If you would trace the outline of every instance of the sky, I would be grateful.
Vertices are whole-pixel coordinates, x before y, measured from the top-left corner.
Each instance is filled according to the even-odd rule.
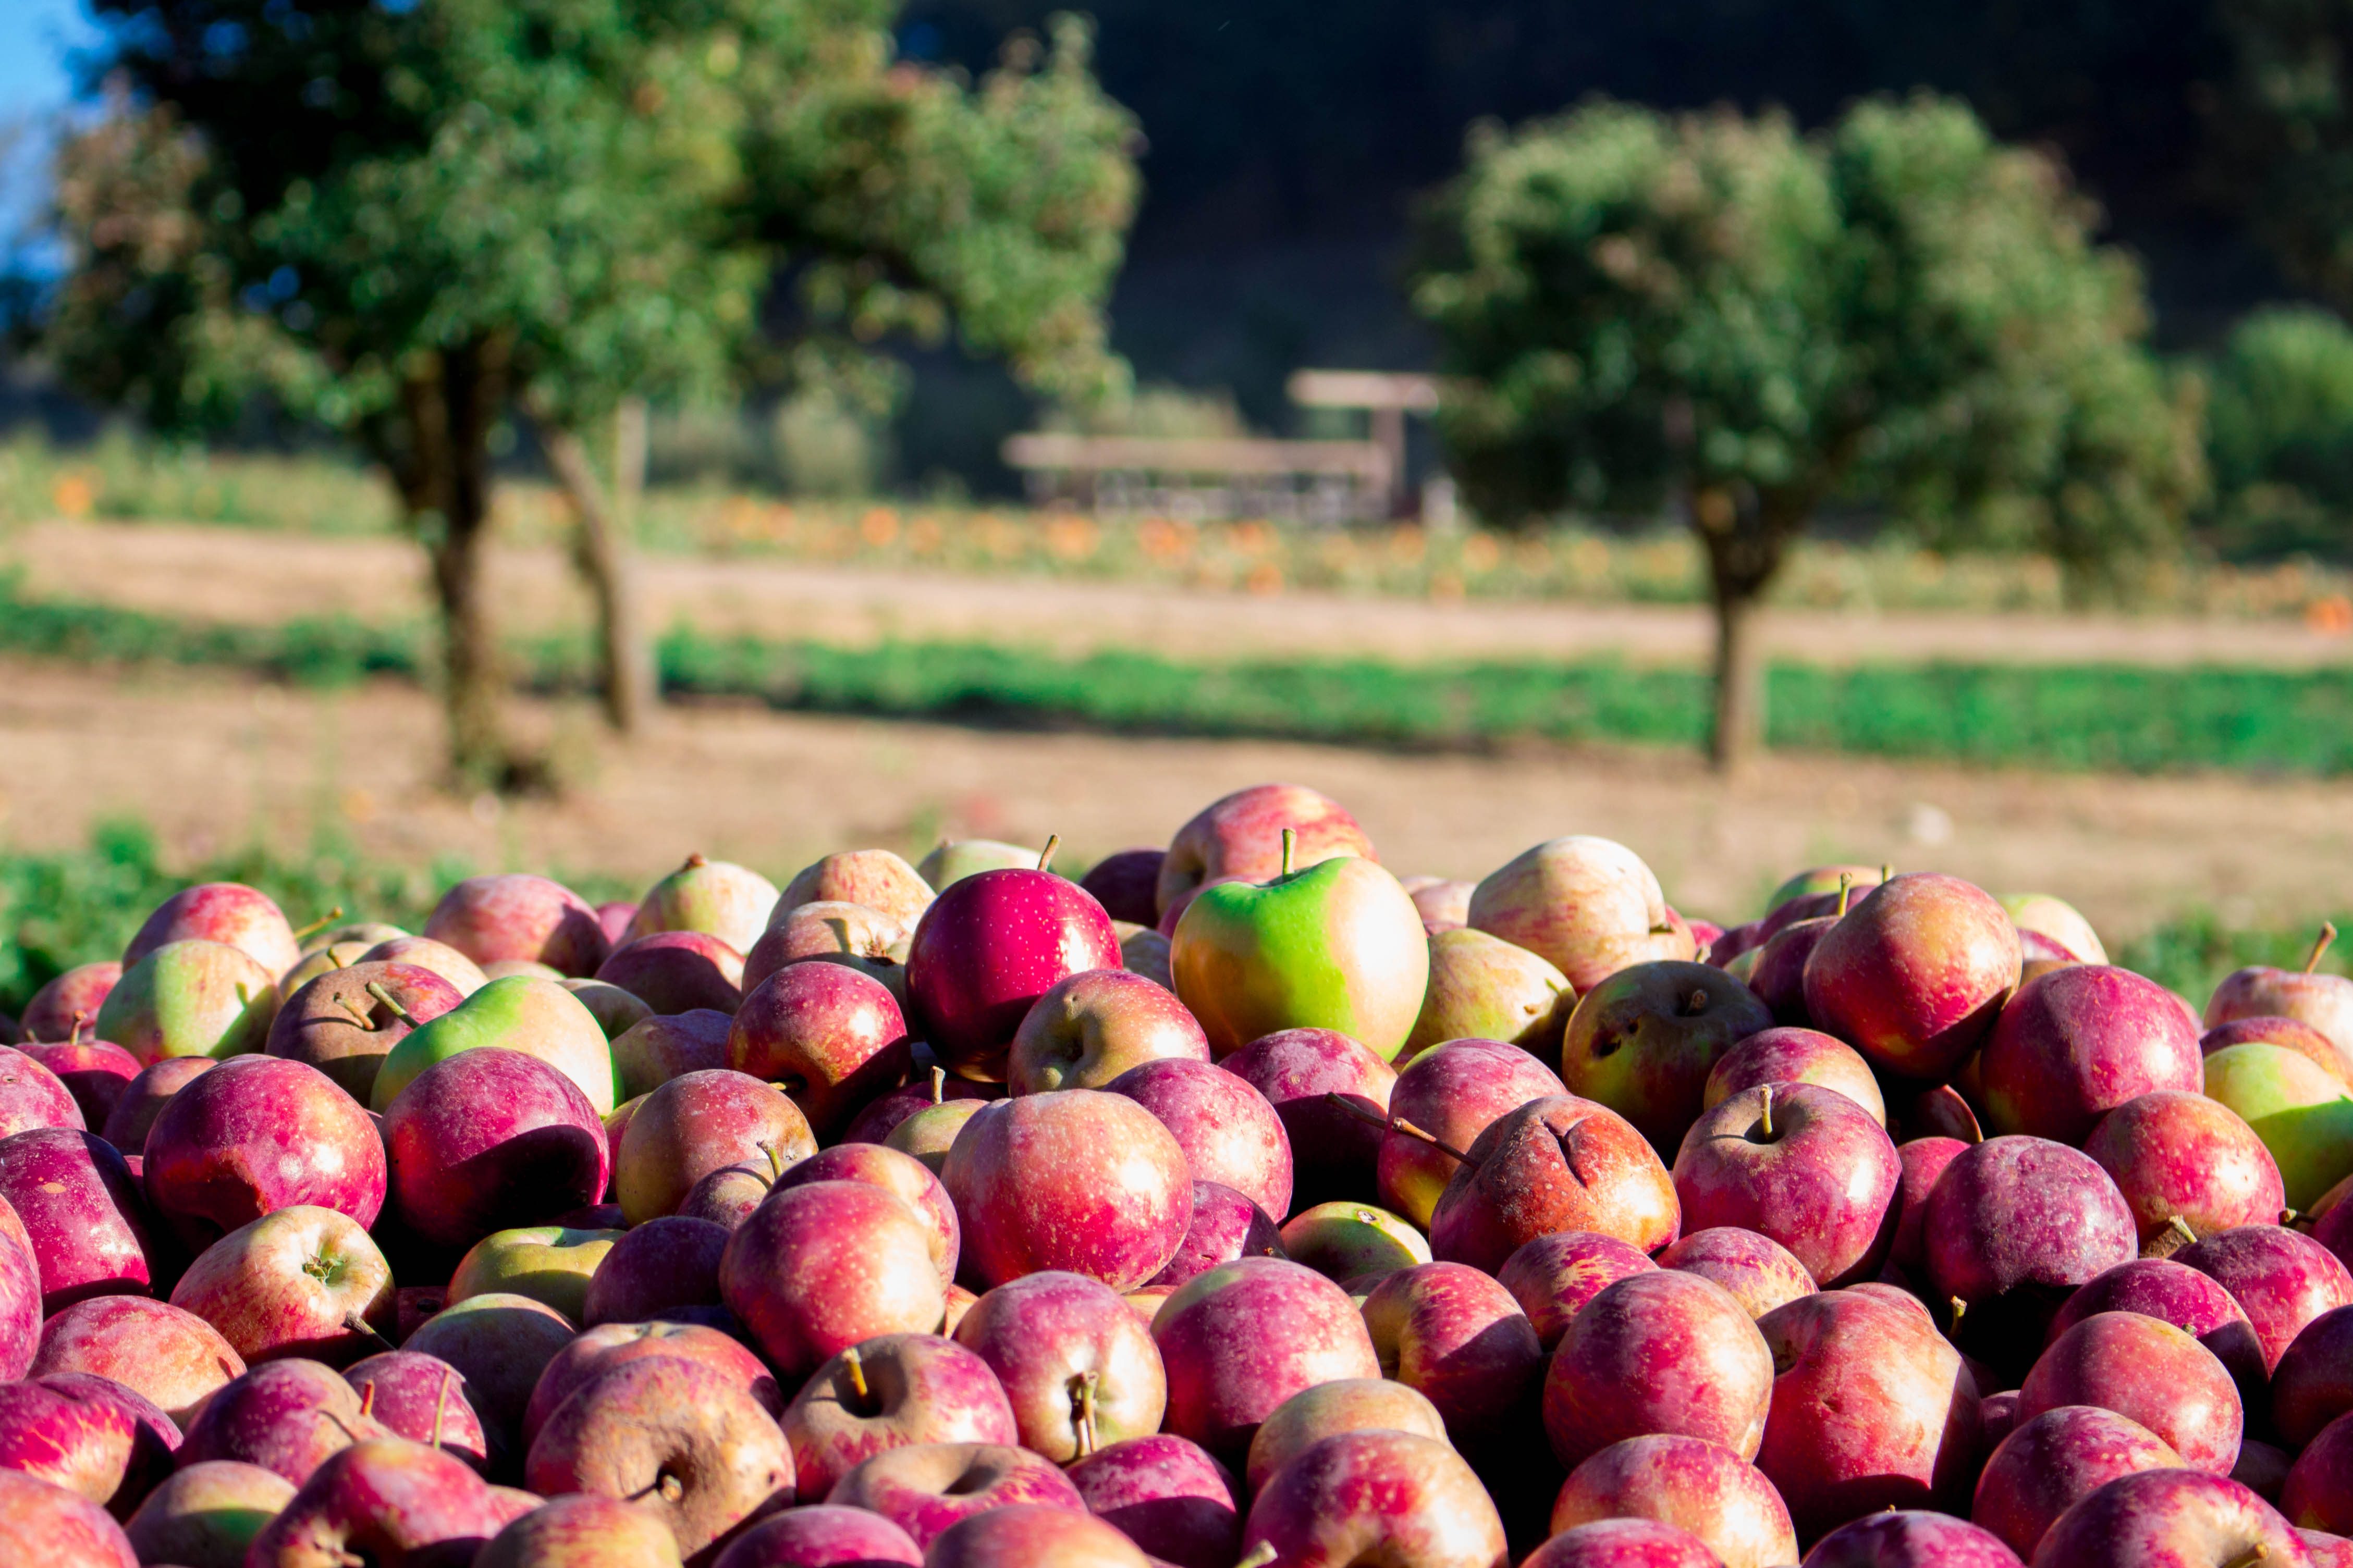
[[[80,0],[0,0],[0,136],[7,137],[7,155],[0,163],[0,255],[16,248],[42,203],[46,181],[47,130],[72,98],[72,79],[65,58],[69,50],[91,45],[99,35]]]

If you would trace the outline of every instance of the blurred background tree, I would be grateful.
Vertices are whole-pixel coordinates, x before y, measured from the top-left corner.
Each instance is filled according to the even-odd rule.
[[[1606,512],[1680,511],[1705,550],[1717,625],[1713,757],[1733,767],[1762,733],[1762,672],[1750,633],[1752,612],[1793,541],[1831,503],[1913,520],[1933,539],[2035,546],[2085,582],[2171,540],[2205,488],[2197,383],[2171,380],[2145,350],[2146,310],[2137,269],[2089,239],[2094,216],[2048,157],[1997,144],[1966,106],[1923,97],[1864,102],[1812,139],[1776,114],[1750,120],[1729,110],[1678,117],[1604,101],[1509,133],[1489,125],[1472,132],[1466,170],[1436,205],[1415,301],[1440,336],[1440,366],[1457,378],[1440,421],[1457,477],[1475,509],[1504,525],[1577,508]]]
[[[46,323],[47,346],[72,382],[169,434],[248,420],[258,404],[344,433],[384,468],[429,560],[444,626],[443,678],[453,772],[480,784],[528,782],[501,726],[498,641],[482,572],[495,458],[523,410],[601,550],[607,707],[628,719],[645,676],[641,629],[628,624],[623,549],[593,452],[611,452],[624,500],[637,464],[625,405],[649,395],[686,400],[766,374],[887,402],[892,380],[871,350],[893,333],[1003,357],[1029,385],[1076,400],[1118,393],[1126,371],[1106,347],[1102,311],[1135,202],[1132,120],[1093,81],[1085,27],[1059,20],[1050,47],[1021,37],[978,82],[894,59],[892,0],[427,0],[365,6],[287,0],[98,0],[111,30],[109,112],[63,151],[56,203],[70,256]]]

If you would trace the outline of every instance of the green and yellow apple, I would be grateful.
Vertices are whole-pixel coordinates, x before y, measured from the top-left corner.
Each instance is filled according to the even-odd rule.
[[[779,890],[758,872],[734,863],[710,859],[699,853],[689,856],[680,868],[653,885],[640,900],[617,948],[628,942],[662,932],[692,931],[715,937],[742,954],[758,940],[777,908]]]
[[[1546,1060],[1556,1059],[1563,1026],[1577,997],[1560,970],[1545,958],[1484,931],[1463,928],[1439,931],[1430,938],[1430,966],[1424,1002],[1399,1061],[1448,1040],[1470,1037],[1513,1043]]]
[[[915,867],[919,879],[936,893],[955,881],[982,871],[1012,868],[1037,868],[1039,856],[1036,847],[978,838],[940,843]]]
[[[597,1018],[579,998],[559,983],[524,975],[491,981],[457,1007],[406,1035],[385,1055],[371,1090],[371,1107],[381,1114],[404,1088],[428,1067],[461,1052],[482,1047],[499,1047],[538,1058],[561,1071],[581,1089],[600,1116],[610,1115],[619,1099],[611,1049]]]
[[[206,1056],[222,1058],[262,1049],[278,1009],[277,977],[242,950],[205,939],[186,939],[158,946],[128,968],[102,1003],[92,1028],[99,1037],[124,1047],[143,1066],[169,1058]]]
[[[2289,1206],[2306,1210],[2353,1171],[2353,1092],[2319,1065],[2292,1049],[2266,1043],[2252,1042],[2225,1047],[2204,1058],[2205,1093],[2238,1115],[2255,1131],[2278,1165]]]
[[[579,1229],[552,1225],[496,1231],[477,1242],[462,1258],[449,1279],[446,1301],[452,1305],[472,1297],[496,1293],[522,1295],[554,1309],[576,1323],[583,1321],[590,1279],[623,1232],[607,1229]]]
[[[1345,855],[1293,871],[1287,847],[1281,869],[1271,882],[1216,882],[1201,891],[1186,910],[1172,934],[1170,960],[1176,992],[1200,1023],[1218,1058],[1277,1031],[1301,1027],[1324,1028],[1351,1037],[1387,1061],[1396,1058],[1412,1031],[1426,996],[1430,962],[1429,941],[1416,907],[1395,876],[1370,859]]]
[[[2105,966],[2109,961],[2103,943],[2088,921],[2069,903],[2045,893],[2005,894],[1998,900],[2020,931],[2045,938],[2084,963]]]

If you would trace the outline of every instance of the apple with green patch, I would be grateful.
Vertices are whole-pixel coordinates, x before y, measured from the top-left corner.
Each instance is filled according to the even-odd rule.
[[[612,1113],[619,1099],[610,1045],[596,1017],[577,996],[558,983],[524,976],[513,976],[488,983],[450,1011],[412,1030],[386,1052],[371,1089],[370,1108],[383,1114],[404,1088],[429,1067],[464,1051],[490,1046],[514,1050],[547,1062],[576,1085],[601,1117]]]

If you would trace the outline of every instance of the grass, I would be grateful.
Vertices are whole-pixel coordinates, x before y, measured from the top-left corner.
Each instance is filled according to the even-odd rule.
[[[323,839],[305,854],[288,856],[256,847],[183,868],[164,865],[153,835],[135,822],[101,826],[85,847],[43,854],[0,850],[0,1011],[15,1016],[39,984],[75,963],[117,956],[150,910],[189,881],[238,880],[268,891],[298,924],[341,907],[348,919],[381,920],[416,931],[444,888],[476,869],[457,858],[442,858],[425,868],[374,862],[332,839]],[[2209,912],[2192,910],[2121,946],[2115,961],[2164,983],[2200,1005],[2224,973],[2252,963],[2301,967],[2311,942],[2311,931],[2232,928]],[[605,876],[551,870],[593,900],[635,896],[637,889]],[[2332,952],[2324,967],[2343,973],[2343,960]],[[2353,930],[2353,914],[2338,920]]]
[[[1413,750],[1489,750],[1530,742],[1696,745],[1706,733],[1711,689],[1704,673],[1601,660],[1566,663],[1464,661],[1400,667],[1367,659],[1275,659],[1195,665],[1130,651],[1071,657],[987,644],[890,642],[872,648],[705,635],[680,627],[662,638],[658,651],[664,688],[679,698],[752,699],[781,709],[1138,733],[1288,738]],[[2353,771],[2353,670],[1977,665],[1825,667],[1783,664],[1768,674],[1768,744],[1812,752],[2060,770],[2190,771],[2333,775]],[[0,653],[74,660],[229,668],[303,684],[334,686],[375,675],[429,679],[432,644],[421,626],[371,627],[347,619],[301,620],[278,628],[213,626],[108,606],[30,598],[0,577]],[[580,690],[589,680],[588,647],[579,637],[548,637],[516,646],[516,663],[526,681],[543,690]]]

